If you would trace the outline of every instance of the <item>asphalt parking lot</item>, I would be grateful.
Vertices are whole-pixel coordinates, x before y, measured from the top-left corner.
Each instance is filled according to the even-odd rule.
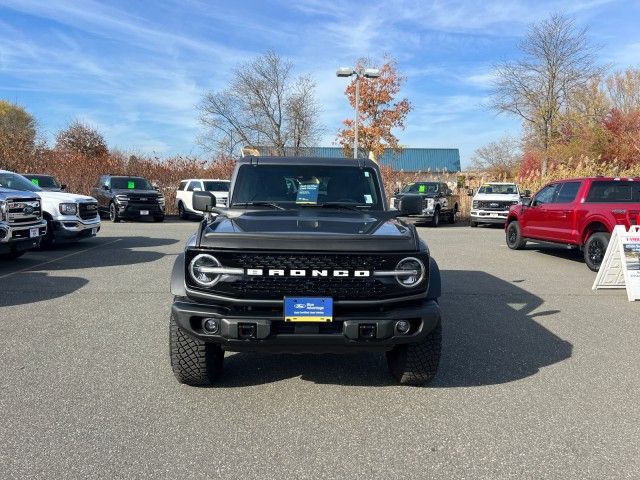
[[[177,384],[168,362],[169,276],[173,261],[196,223],[172,221],[163,223],[104,223],[98,238],[44,252],[30,253],[17,261],[0,263],[0,411],[0,468],[2,478],[139,478],[144,477],[189,478],[203,477],[248,478],[638,478],[640,470],[640,305],[627,302],[625,291],[590,291],[594,277],[574,251],[532,248],[517,252],[506,249],[502,229],[455,226],[419,229],[443,271],[444,354],[436,381],[427,389],[395,386],[380,354],[340,356],[228,354],[223,381],[214,389],[198,389]]]

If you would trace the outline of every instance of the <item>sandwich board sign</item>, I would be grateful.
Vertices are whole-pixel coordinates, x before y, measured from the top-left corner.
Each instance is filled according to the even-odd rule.
[[[640,226],[633,226],[627,231],[623,225],[617,225],[614,229],[602,263],[595,280],[592,289],[595,290],[603,288],[626,288],[629,301],[640,300]]]

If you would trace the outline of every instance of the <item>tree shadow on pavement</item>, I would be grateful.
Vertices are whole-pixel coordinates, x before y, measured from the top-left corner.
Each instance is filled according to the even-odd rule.
[[[80,277],[58,276],[53,276],[43,272],[31,272],[27,271],[8,278],[0,279],[0,307],[4,307],[16,305],[21,305],[50,300],[64,296],[74,292],[87,284],[88,280]],[[0,315],[0,321],[5,320]]]
[[[439,371],[430,387],[437,388],[466,387],[499,384],[514,381],[536,374],[541,368],[563,361],[572,355],[572,346],[535,321],[535,316],[558,318],[559,310],[535,312],[543,304],[543,300],[511,282],[502,280],[481,271],[442,271],[443,294],[441,300],[443,315],[443,351]],[[390,386],[396,384],[388,373],[383,354],[327,355],[284,355],[245,353],[227,354],[221,387],[239,387],[267,383],[295,377],[321,384],[372,386]]]

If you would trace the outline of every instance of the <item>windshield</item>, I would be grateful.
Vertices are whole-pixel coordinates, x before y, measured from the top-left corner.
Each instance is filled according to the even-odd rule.
[[[22,191],[38,192],[43,190],[37,186],[23,176],[13,173],[0,173],[0,187],[10,189]]]
[[[483,194],[498,194],[513,195],[519,193],[515,184],[486,184],[482,185],[478,191],[478,193]]]
[[[230,182],[216,181],[204,181],[204,187],[205,191],[228,192],[229,188]]]
[[[338,203],[364,209],[383,210],[377,174],[373,169],[350,166],[294,165],[243,165],[239,168],[235,182],[231,206],[243,206],[240,204],[262,203],[266,202],[290,208],[301,207],[307,205],[318,205]]]
[[[29,174],[23,176],[33,183],[33,184],[42,188],[60,188],[61,186],[57,180],[53,176],[41,175],[27,175]]]
[[[420,182],[418,183],[412,183],[405,186],[402,191],[404,193],[437,193],[439,189],[439,184],[434,182]]]
[[[130,189],[147,190],[151,190],[154,188],[149,181],[143,178],[139,177],[111,177],[111,189]]]

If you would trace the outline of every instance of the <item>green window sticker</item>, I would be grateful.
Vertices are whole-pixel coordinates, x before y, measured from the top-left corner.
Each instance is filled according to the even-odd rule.
[[[426,190],[426,186],[424,185],[419,185],[419,193],[424,193]]]
[[[135,189],[135,182],[133,181],[128,181],[127,184],[127,188],[130,189]]]
[[[39,186],[39,179],[35,178],[31,179],[32,184],[35,184],[33,185]]]

